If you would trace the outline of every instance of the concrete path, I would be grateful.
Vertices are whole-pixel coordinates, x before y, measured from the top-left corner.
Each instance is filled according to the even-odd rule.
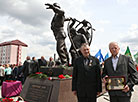
[[[135,85],[134,88],[134,92],[132,92],[132,95],[131,102],[138,102],[138,85]],[[109,102],[109,97],[108,93],[105,93],[105,94],[101,96],[98,98],[98,102]]]

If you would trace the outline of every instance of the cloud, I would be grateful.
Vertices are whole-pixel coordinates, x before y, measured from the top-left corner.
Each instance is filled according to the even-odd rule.
[[[1,0],[0,3],[0,14],[3,15],[7,15],[16,19],[21,20],[22,23],[29,24],[35,26],[42,25],[46,24],[46,21],[48,24],[48,20],[50,19],[50,12],[48,12],[46,13],[44,8],[44,4],[42,0],[42,2],[38,2],[38,0],[28,0],[30,1],[26,0]]]
[[[132,24],[129,29],[125,34],[122,35],[125,35],[121,37],[120,41],[122,44],[122,48],[127,48],[125,47],[127,46],[131,47],[132,52],[135,53],[138,51],[137,48],[138,50],[138,45],[137,47],[138,43],[138,25],[136,24]],[[125,50],[126,49],[124,49],[124,50]]]
[[[100,20],[96,23],[101,24],[109,24],[112,23],[108,20]]]
[[[129,0],[117,0],[117,3],[123,5],[130,3],[129,2]]]
[[[136,45],[138,44],[138,39],[137,41],[138,37],[138,25],[136,24],[132,24],[130,27],[128,32],[125,32],[127,33],[123,35],[126,35],[122,38],[121,39],[122,42],[126,43],[126,42],[131,44]]]
[[[123,29],[124,30],[129,24],[129,22],[133,22],[129,19],[133,19],[137,18],[137,13],[134,12],[135,15],[131,18],[127,19],[128,15],[132,15],[129,13],[127,16],[126,11],[128,14],[128,9],[122,9],[121,10],[125,15],[125,19],[130,21],[122,27],[122,22],[120,19],[116,19],[116,15],[120,15],[117,8],[121,7],[117,5],[112,0],[106,4],[107,0],[99,2],[95,0],[91,1],[92,0],[75,0],[71,1],[67,0],[0,0],[0,21],[1,19],[0,26],[0,40],[1,42],[5,41],[9,41],[13,40],[18,39],[22,41],[27,44],[28,44],[28,54],[34,56],[39,57],[42,55],[47,56],[47,57],[52,55],[52,54],[56,52],[56,41],[53,34],[52,30],[50,28],[50,24],[54,14],[52,10],[46,10],[45,3],[52,3],[56,2],[60,4],[61,8],[65,11],[65,16],[67,17],[71,17],[75,18],[81,22],[84,18],[85,19],[92,23],[93,26],[96,30],[93,37],[92,48],[95,52],[94,54],[100,49],[98,48],[102,48],[102,51],[106,53],[108,48],[106,49],[107,44],[111,39],[111,41],[115,39],[120,40],[120,42],[124,44],[128,43],[132,45],[134,44],[136,47],[137,39],[137,29],[138,24],[134,24],[129,28],[127,32],[119,31]],[[115,0],[120,4],[127,4],[128,0]],[[70,42],[68,38],[66,39],[68,50],[70,46]],[[65,30],[66,32],[66,27],[67,23],[65,23]],[[119,35],[120,32],[122,32],[122,36],[121,34]],[[130,11],[132,9],[130,8],[129,8]],[[120,38],[117,36],[121,36]],[[130,6],[125,6],[128,7]]]

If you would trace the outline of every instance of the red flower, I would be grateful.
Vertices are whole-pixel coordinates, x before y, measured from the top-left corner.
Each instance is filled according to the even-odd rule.
[[[72,64],[67,65],[70,67],[71,65]]]
[[[42,72],[37,72],[34,74],[42,74]]]
[[[13,99],[11,98],[6,98],[1,100],[3,101],[1,102],[13,102]]]
[[[52,77],[49,77],[48,80],[52,80]]]
[[[5,82],[15,82],[17,80],[5,80]]]
[[[63,74],[62,74],[58,76],[60,79],[64,79],[65,78]]]
[[[6,80],[4,81],[9,82],[11,80]]]

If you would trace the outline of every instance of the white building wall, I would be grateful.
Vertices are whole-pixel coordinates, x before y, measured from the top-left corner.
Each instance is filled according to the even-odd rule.
[[[18,46],[16,45],[11,45],[11,49],[10,60],[10,64],[16,64],[17,62],[17,56]]]
[[[23,64],[26,59],[27,55],[27,47],[22,46],[22,50],[21,57],[21,63]]]
[[[17,64],[17,60],[18,50],[18,45],[8,45],[4,46],[0,46],[0,64],[8,64],[6,63],[11,64]],[[22,65],[26,59],[27,53],[27,47],[21,46],[20,45],[21,49],[20,53],[19,58],[20,56],[19,60],[19,62],[20,60]]]
[[[11,45],[6,45],[8,46],[0,46],[0,64],[5,64],[10,63],[10,56],[11,48],[10,50],[11,46],[10,48]]]

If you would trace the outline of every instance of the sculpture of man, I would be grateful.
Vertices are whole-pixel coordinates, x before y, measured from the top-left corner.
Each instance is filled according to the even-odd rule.
[[[88,26],[88,24],[89,22],[84,19],[82,22],[79,23],[82,23],[83,26],[78,30],[78,33],[84,34],[87,39],[89,44],[90,44],[89,39],[90,41],[90,33],[87,31],[92,27]]]
[[[69,52],[71,53],[72,61],[72,66],[74,62],[74,60],[78,57],[79,57],[80,54],[81,56],[81,52],[79,51],[82,44],[84,43],[88,43],[87,39],[84,34],[78,33],[76,30],[73,26],[75,24],[76,20],[77,19],[73,19],[71,20],[72,22],[69,27],[70,28],[70,32],[69,30],[72,42]],[[74,47],[73,45],[74,43]]]
[[[51,23],[51,28],[54,34],[55,38],[57,42],[57,52],[60,58],[63,65],[68,63],[69,61],[69,59],[67,49],[65,44],[65,40],[66,36],[64,29],[64,21],[68,20],[64,18],[66,17],[64,16],[65,12],[62,10],[61,10],[60,6],[56,3],[53,4],[45,4],[46,6],[50,6],[46,9],[52,9],[54,13],[55,13]]]

